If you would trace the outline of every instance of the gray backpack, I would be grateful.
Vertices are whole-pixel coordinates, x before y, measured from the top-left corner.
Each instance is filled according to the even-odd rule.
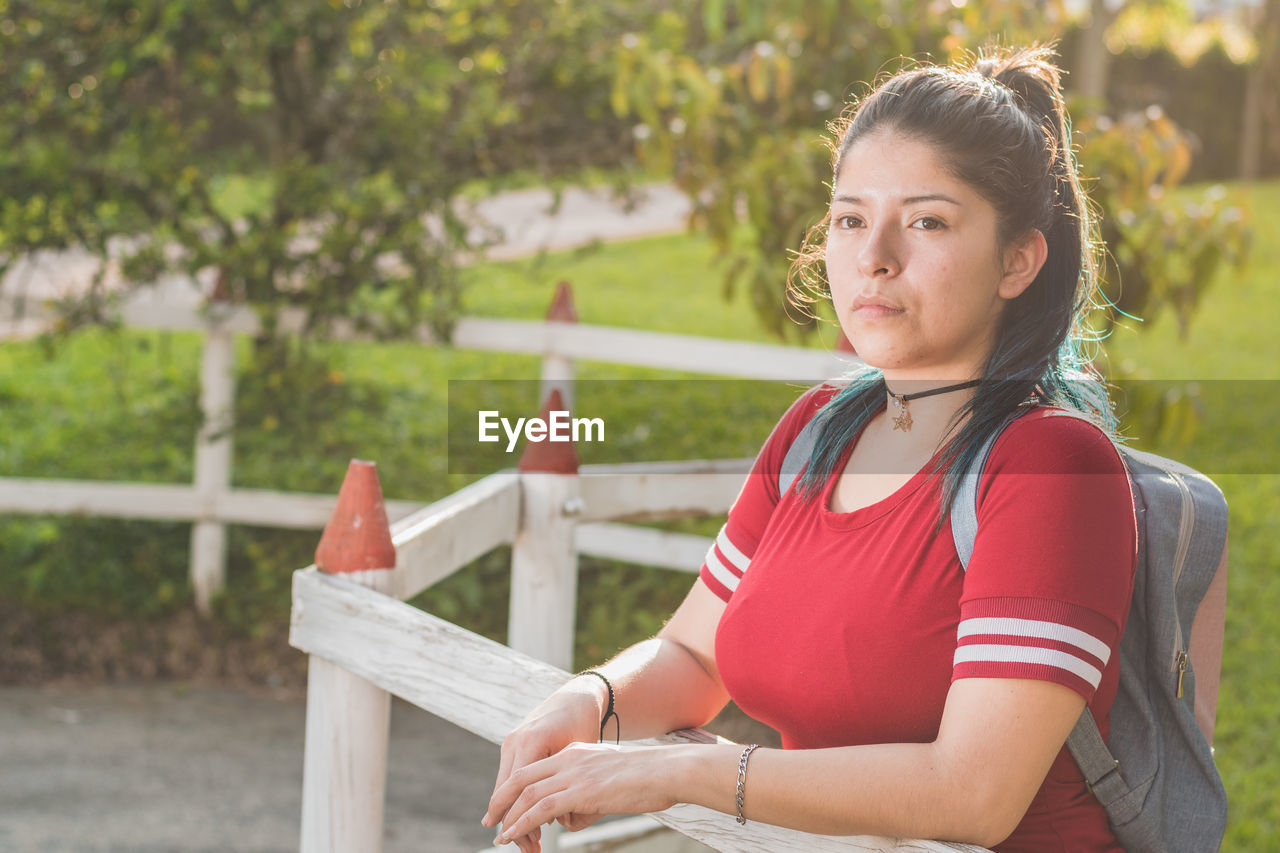
[[[1227,506],[1221,491],[1205,476],[1173,460],[1119,446],[1133,485],[1138,535],[1138,562],[1130,614],[1120,645],[1120,683],[1110,714],[1109,742],[1104,742],[1087,707],[1066,742],[1090,787],[1106,811],[1118,840],[1129,853],[1200,853],[1219,850],[1225,830],[1227,811],[1226,793],[1207,738],[1194,715],[1195,675],[1188,658],[1192,623],[1223,558],[1227,531]],[[952,534],[961,563],[967,568],[976,536],[978,482],[986,460],[1000,430],[982,448],[965,475],[951,511]],[[812,451],[817,432],[815,420],[810,420],[788,450],[778,477],[780,495],[798,478]]]

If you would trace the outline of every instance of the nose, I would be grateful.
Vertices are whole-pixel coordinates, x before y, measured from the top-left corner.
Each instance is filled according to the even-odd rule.
[[[888,277],[896,276],[900,271],[899,251],[890,229],[883,225],[868,230],[858,254],[857,260],[859,271],[865,278]]]

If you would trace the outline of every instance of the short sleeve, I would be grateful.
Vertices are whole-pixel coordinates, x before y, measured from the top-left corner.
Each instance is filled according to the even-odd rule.
[[[1073,689],[1089,702],[1113,660],[1129,609],[1136,563],[1137,535],[1133,500],[1125,464],[1109,438],[1095,424],[1043,409],[1011,423],[993,447],[979,486],[977,534],[961,597],[953,678],[982,677],[1028,678],[1055,682]]]
[[[725,602],[729,601],[746,571],[772,514],[779,501],[778,479],[787,451],[804,426],[834,395],[838,388],[824,384],[806,391],[781,417],[766,440],[728,513],[728,517],[706,555],[699,574],[704,583]]]

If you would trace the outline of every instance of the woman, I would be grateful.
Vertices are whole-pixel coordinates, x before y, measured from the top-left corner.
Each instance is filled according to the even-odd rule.
[[[1114,425],[1101,388],[1082,373],[1082,322],[1095,286],[1088,209],[1076,174],[1057,74],[1048,48],[1035,47],[981,58],[970,68],[917,67],[887,79],[837,128],[832,201],[821,255],[839,323],[868,367],[841,387],[823,386],[804,395],[775,426],[687,598],[656,637],[573,679],[534,710],[504,742],[498,781],[484,821],[524,851],[538,850],[538,825],[556,819],[575,830],[602,814],[656,811],[688,801],[743,818],[826,834],[870,834],[966,841],[1005,851],[1120,851],[1105,817],[1063,744],[1087,703],[1104,734],[1118,676],[1118,645],[1132,595],[1137,531],[1126,471],[1107,431]],[[641,748],[597,744],[603,715],[615,709],[622,738],[634,739],[707,723],[730,699],[783,734],[783,750],[701,745]],[[967,572],[960,564],[946,518],[957,482],[987,438],[997,433],[978,493],[978,534]],[[821,418],[815,446],[800,480],[780,496],[778,472],[788,448],[810,418]],[[800,272],[812,269],[813,251],[799,261]]]

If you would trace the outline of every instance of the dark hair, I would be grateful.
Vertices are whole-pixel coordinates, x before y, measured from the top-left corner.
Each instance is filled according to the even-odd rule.
[[[1042,269],[1023,293],[1006,304],[998,325],[995,345],[983,368],[979,387],[951,423],[972,415],[946,444],[933,473],[944,472],[941,524],[948,512],[960,479],[987,438],[1030,398],[1082,412],[1114,437],[1116,422],[1105,391],[1082,346],[1095,338],[1086,328],[1086,314],[1097,305],[1097,266],[1091,209],[1080,183],[1052,45],[1035,45],[1023,48],[988,48],[960,66],[920,66],[889,76],[833,123],[833,169],[837,177],[846,154],[857,142],[875,131],[889,130],[933,146],[948,170],[995,206],[1000,250],[1036,228],[1044,234],[1049,249]],[[821,410],[817,440],[808,466],[797,488],[806,500],[818,496],[853,438],[885,404],[885,383],[881,371],[866,366],[852,372],[847,385]],[[826,223],[812,229],[791,270],[792,293],[825,287],[822,253]]]

